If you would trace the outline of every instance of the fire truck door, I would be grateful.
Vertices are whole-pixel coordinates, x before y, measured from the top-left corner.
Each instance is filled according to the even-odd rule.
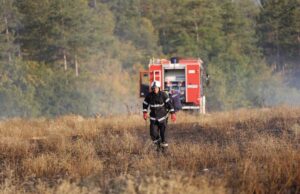
[[[158,81],[161,82],[161,71],[159,70],[154,70],[154,81]]]
[[[196,105],[200,105],[200,72],[199,65],[187,65],[186,68],[186,101],[189,102],[196,104]]]

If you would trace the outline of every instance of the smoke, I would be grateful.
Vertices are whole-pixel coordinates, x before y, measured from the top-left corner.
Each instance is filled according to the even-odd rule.
[[[274,90],[273,95],[271,94],[264,96],[265,100],[265,104],[268,106],[289,105],[290,106],[300,106],[300,90],[296,89],[297,88],[292,88],[286,85],[284,85]]]
[[[253,0],[255,3],[257,5],[261,7],[262,7],[262,5],[261,0]]]
[[[289,105],[292,106],[300,106],[300,70],[290,70],[290,71],[275,73],[265,81],[261,88],[262,96],[264,100],[264,104],[267,106]]]
[[[275,95],[268,98],[268,103],[272,105],[273,104],[277,105],[278,104],[284,104],[294,106],[300,106],[300,72],[299,69],[297,73],[297,71],[293,71],[293,73],[286,73],[283,78],[284,84],[282,84],[282,86],[277,88],[276,91]]]

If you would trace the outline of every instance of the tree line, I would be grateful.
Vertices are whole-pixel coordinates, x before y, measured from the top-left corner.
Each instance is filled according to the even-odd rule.
[[[0,117],[11,117],[54,116],[66,114],[79,114],[88,116],[96,113],[111,114],[124,112],[138,105],[137,88],[137,74],[140,69],[146,67],[150,57],[167,58],[172,56],[187,57],[200,57],[204,62],[212,78],[210,86],[205,88],[209,110],[225,110],[243,107],[259,107],[286,100],[283,93],[290,93],[295,100],[299,97],[296,89],[290,89],[287,85],[300,88],[296,78],[299,74],[300,37],[299,0],[263,0],[259,5],[252,0],[167,0],[161,1],[149,0],[0,0]],[[286,76],[279,76],[277,72],[284,72]]]

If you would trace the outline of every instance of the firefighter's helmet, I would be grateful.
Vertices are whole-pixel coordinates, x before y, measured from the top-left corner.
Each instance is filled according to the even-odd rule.
[[[151,89],[154,89],[156,87],[161,88],[161,83],[158,81],[153,81],[151,84]]]

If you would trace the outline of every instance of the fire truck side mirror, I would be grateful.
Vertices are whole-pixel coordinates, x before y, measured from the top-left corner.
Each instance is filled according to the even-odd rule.
[[[149,92],[149,75],[147,71],[141,71],[140,74],[140,79],[139,94],[140,97],[145,97]]]
[[[206,86],[209,86],[210,82],[210,78],[209,74],[206,74],[206,76],[205,80]]]

